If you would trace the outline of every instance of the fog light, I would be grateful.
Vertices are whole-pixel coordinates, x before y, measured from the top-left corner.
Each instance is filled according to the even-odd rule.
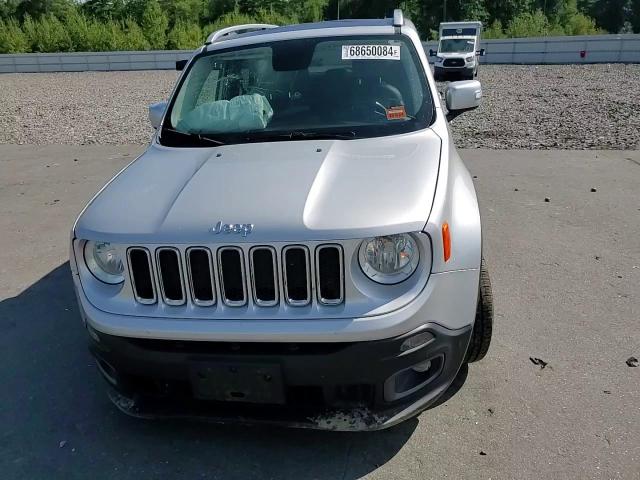
[[[431,362],[432,361],[428,360],[413,366],[412,369],[416,372],[421,373],[425,372],[429,370],[431,366]]]
[[[441,354],[399,371],[391,376],[385,381],[384,388],[384,399],[388,402],[392,402],[410,395],[424,387],[438,377],[442,371],[445,356]]]
[[[432,333],[426,332],[422,332],[411,337],[404,341],[401,345],[400,350],[403,352],[415,349],[420,347],[428,343],[435,338]]]

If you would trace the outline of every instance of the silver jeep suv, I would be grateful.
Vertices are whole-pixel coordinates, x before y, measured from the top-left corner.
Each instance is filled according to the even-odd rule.
[[[144,417],[185,417],[224,421],[281,423],[294,426],[346,430],[382,429],[428,409],[466,372],[466,363],[483,358],[489,346],[492,325],[490,285],[482,260],[480,216],[472,179],[454,148],[447,119],[479,104],[482,92],[478,81],[451,83],[445,95],[447,110],[443,109],[417,31],[397,10],[392,19],[352,20],[290,26],[244,25],[215,32],[187,63],[168,102],[150,106],[150,120],[157,130],[147,151],[119,173],[90,201],[72,229],[71,266],[80,309],[94,355],[115,404],[128,414]]]

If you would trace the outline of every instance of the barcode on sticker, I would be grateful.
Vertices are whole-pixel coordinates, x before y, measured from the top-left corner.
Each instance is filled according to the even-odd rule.
[[[377,59],[400,60],[400,45],[342,45],[342,60],[358,60]]]

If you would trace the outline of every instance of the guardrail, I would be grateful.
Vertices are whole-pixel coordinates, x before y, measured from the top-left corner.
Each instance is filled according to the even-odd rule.
[[[483,40],[480,47],[485,48],[486,54],[480,61],[485,64],[569,64],[592,63],[640,63],[640,34],[578,36]],[[0,73],[56,72],[83,71],[152,70],[174,69],[176,60],[189,59],[194,51],[182,51],[91,52],[63,53],[0,54]],[[437,42],[424,42],[424,50],[437,49]],[[434,57],[429,57],[431,63]]]
[[[153,70],[174,69],[176,60],[189,59],[194,51],[142,51],[120,52],[90,52],[56,53],[6,54],[0,55],[0,73],[58,72],[91,71]]]

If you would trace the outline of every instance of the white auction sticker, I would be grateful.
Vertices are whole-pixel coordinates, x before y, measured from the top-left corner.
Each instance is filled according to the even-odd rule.
[[[400,45],[342,45],[342,60],[360,60],[377,59],[400,60]]]

